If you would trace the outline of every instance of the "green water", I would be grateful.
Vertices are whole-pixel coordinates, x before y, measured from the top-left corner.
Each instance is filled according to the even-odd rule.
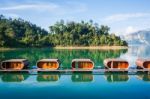
[[[150,74],[146,73],[139,73],[132,75],[125,73],[107,73],[100,75],[101,74],[83,73],[74,73],[70,74],[54,73],[40,73],[36,74],[20,73],[0,73],[0,98],[3,99],[130,99],[134,98],[137,99],[150,99]],[[135,67],[135,60],[139,57],[146,58],[150,57],[149,47],[146,46],[142,47],[135,46],[130,48],[127,50],[64,50],[42,49],[27,49],[23,50],[5,51],[1,51],[0,54],[1,60],[4,60],[12,58],[27,58],[30,62],[30,67],[35,66],[37,60],[44,58],[59,58],[61,61],[61,67],[65,69],[66,68],[71,68],[71,60],[75,58],[91,58],[95,64],[95,68],[103,68],[103,60],[106,58],[122,58],[128,60],[130,64],[130,67]]]

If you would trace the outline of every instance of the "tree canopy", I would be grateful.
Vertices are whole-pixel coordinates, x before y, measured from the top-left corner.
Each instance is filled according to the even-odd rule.
[[[127,46],[127,43],[124,41],[119,37],[114,34],[110,34],[109,32],[110,28],[107,26],[101,25],[100,27],[96,22],[95,25],[91,19],[89,22],[83,22],[85,21],[77,22],[79,23],[73,21],[67,22],[65,24],[64,20],[62,20],[49,27],[49,32],[36,25],[22,19],[17,19],[7,18],[2,15],[0,15],[0,47],[45,47],[64,46],[98,46],[105,45],[114,46],[112,45],[121,46]]]
[[[100,27],[96,22],[94,25],[92,20],[88,21],[90,22],[86,22],[82,21],[77,23],[78,22],[71,21],[66,23],[62,20],[58,22],[52,26],[49,27],[50,31],[50,37],[52,37],[51,40],[53,44],[53,45],[58,46],[101,46],[105,45],[112,46],[127,46],[127,45],[126,41],[121,40],[121,38],[120,37],[115,35],[116,34],[110,34],[109,32],[110,28],[107,26],[101,25]]]

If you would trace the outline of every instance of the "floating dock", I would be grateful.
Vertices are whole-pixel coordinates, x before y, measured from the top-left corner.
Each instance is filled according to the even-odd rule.
[[[127,72],[129,74],[135,74],[139,72],[143,72],[150,73],[150,69],[131,69],[125,70],[111,69],[112,70],[108,69],[98,69],[88,70],[78,69],[74,70],[70,69],[58,70],[52,70],[38,69],[30,69],[18,70],[20,71],[11,69],[7,70],[9,69],[5,70],[0,70],[0,72],[13,72],[11,73],[15,72],[20,73],[27,72],[31,74],[38,74],[38,72],[42,72],[46,73],[44,72],[49,73],[58,73],[69,74],[78,72],[81,73],[89,73],[90,72],[94,74],[103,74],[109,72],[117,72],[115,73],[119,72],[123,72],[121,73]]]

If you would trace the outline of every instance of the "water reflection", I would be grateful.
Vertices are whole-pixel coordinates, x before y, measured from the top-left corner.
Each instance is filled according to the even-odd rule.
[[[138,73],[137,76],[138,79],[145,81],[150,81],[150,74],[146,73]]]
[[[5,73],[1,75],[1,80],[4,82],[21,82],[26,80],[29,76],[29,74],[27,73],[21,73],[23,74],[19,73],[20,74],[16,73],[18,74],[12,73],[14,74],[10,73]]]
[[[37,75],[33,75],[26,73],[1,73],[0,76],[0,81],[5,83],[6,82],[16,82],[20,83],[25,82],[25,81],[30,83],[31,82],[39,82],[37,83],[46,82],[58,82],[60,79],[62,75],[62,78],[65,77],[67,78],[64,78],[69,81],[70,79],[73,82],[92,82],[97,80],[94,80],[98,78],[102,78],[104,79],[108,82],[112,83],[119,82],[123,82],[127,83],[129,80],[131,75],[130,75],[127,73],[106,73],[103,75],[99,74],[101,75],[97,75],[90,73],[72,73],[71,75],[67,76],[64,75],[66,74],[56,73],[38,73]],[[143,73],[141,72],[136,74],[135,78],[139,79],[143,81],[150,82],[150,74],[146,73]],[[61,82],[64,82],[64,79],[62,79],[61,80]]]
[[[55,82],[59,80],[60,78],[60,74],[58,73],[39,73],[37,76],[37,81],[40,82]]]
[[[116,82],[127,82],[129,79],[128,73],[105,73],[105,79],[109,82],[113,82],[111,83]]]
[[[94,78],[92,73],[73,73],[71,77],[72,82],[92,82]]]

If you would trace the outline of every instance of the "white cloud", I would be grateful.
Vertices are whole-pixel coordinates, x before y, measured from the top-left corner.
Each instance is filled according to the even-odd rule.
[[[25,4],[12,6],[6,7],[0,7],[0,10],[8,11],[13,10],[53,10],[59,7],[59,6],[55,4],[50,3],[48,4]]]
[[[131,13],[127,14],[117,14],[109,16],[103,19],[106,21],[111,22],[122,21],[127,20],[131,18],[135,18],[146,17],[150,17],[150,13]]]
[[[10,6],[9,4],[9,6],[7,5],[4,7],[0,7],[0,11],[23,11],[21,10],[32,12],[30,11],[44,12],[48,12],[46,13],[53,12],[50,14],[54,13],[52,14],[58,14],[56,15],[60,14],[62,15],[66,14],[70,14],[79,13],[87,11],[87,6],[85,4],[81,3],[77,3],[69,2],[68,4],[68,2],[62,5],[61,4],[51,3],[43,3],[35,2],[37,3],[23,4],[15,4]]]

